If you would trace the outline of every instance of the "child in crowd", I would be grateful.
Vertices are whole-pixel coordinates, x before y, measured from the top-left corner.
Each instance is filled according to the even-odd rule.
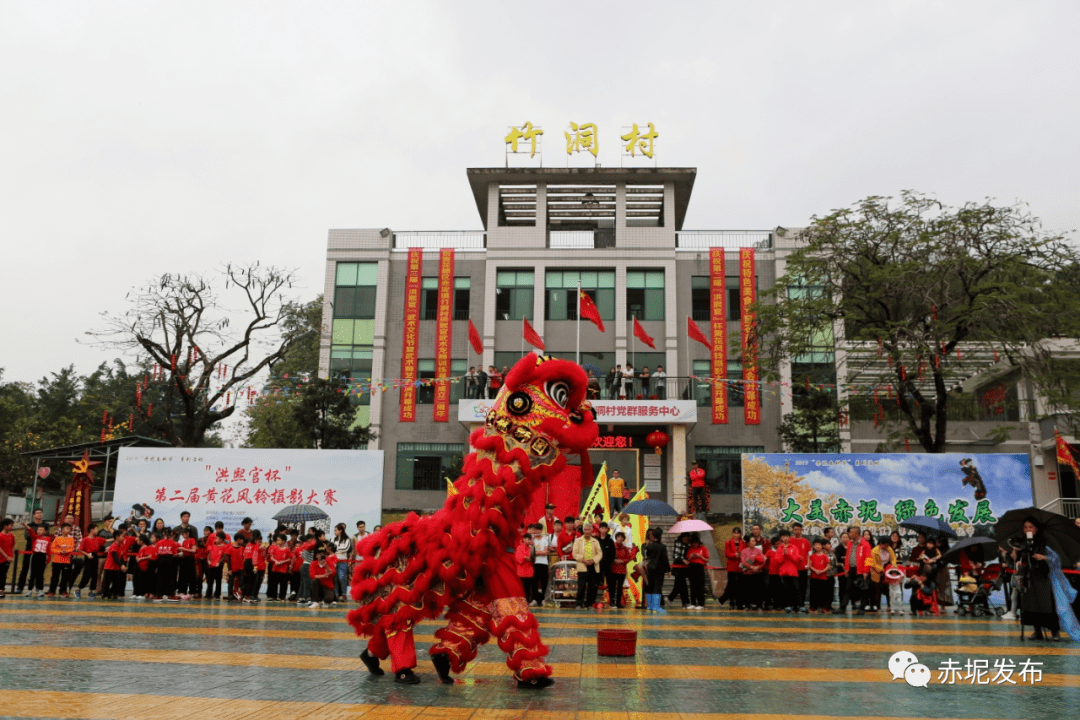
[[[809,612],[831,613],[831,609],[833,593],[833,580],[829,572],[834,560],[832,553],[825,552],[824,541],[820,538],[815,538],[812,545],[812,552],[809,559]]]
[[[0,600],[5,597],[4,587],[6,586],[8,570],[15,556],[15,552],[14,547],[15,537],[12,530],[14,521],[10,518],[3,518],[0,522]]]
[[[60,526],[60,532],[51,540],[49,552],[53,566],[53,570],[47,597],[55,596],[58,586],[61,597],[68,597],[68,588],[71,583],[72,559],[76,549],[75,539],[72,535],[72,528],[70,524],[65,523]]]
[[[242,601],[243,597],[245,538],[235,534],[227,551],[229,575],[227,601],[232,602]]]
[[[936,615],[940,614],[937,593],[935,583],[929,579],[930,575],[921,570],[910,580],[905,585],[912,589],[910,604],[912,615],[921,616],[926,612],[931,612]]]
[[[690,603],[688,609],[703,610],[706,596],[706,567],[710,559],[710,553],[708,547],[703,544],[698,533],[691,533],[686,554],[686,569],[689,586]]]
[[[133,588],[133,594],[136,599],[155,600],[154,591],[156,587],[156,559],[157,547],[146,535],[140,535],[136,540],[136,547],[135,562],[132,566]]]
[[[311,567],[318,544],[321,548],[319,537],[322,531],[309,531],[304,540],[297,548],[297,554],[299,562],[299,593],[297,604],[309,604],[311,600]]]
[[[758,538],[752,534],[746,537],[746,547],[740,552],[740,568],[743,574],[743,584],[744,606],[746,610],[762,610],[764,607],[766,591],[765,586],[766,578],[765,569],[767,561],[764,554],[758,544]]]
[[[83,571],[77,587],[74,592],[76,598],[81,598],[81,591],[90,585],[89,598],[93,600],[96,596],[94,590],[98,576],[99,561],[104,558],[104,551],[105,539],[99,535],[97,525],[91,525],[76,549],[83,557]]]
[[[765,552],[768,576],[767,609],[774,612],[779,612],[783,609],[782,600],[782,583],[779,573],[781,554],[779,546],[780,542],[779,536],[774,536],[770,541],[770,549]]]
[[[30,567],[26,596],[30,596],[36,588],[38,598],[44,596],[44,576],[49,556],[49,551],[52,540],[47,533],[47,526],[26,525],[26,532],[30,541],[31,554],[29,559]]]
[[[104,568],[105,579],[101,599],[117,599],[123,596],[126,578],[125,574],[127,570],[125,533],[119,529],[113,532],[113,541],[107,550]]]
[[[220,600],[221,596],[223,573],[227,562],[226,553],[228,549],[226,542],[226,536],[223,531],[219,531],[213,536],[213,543],[208,550],[207,560],[208,566],[206,576],[206,587],[205,598],[210,599]]]
[[[637,549],[632,545],[626,545],[626,532],[617,532],[615,536],[616,550],[616,557],[612,564],[612,574],[615,579],[616,589],[612,596],[614,609],[623,609],[623,592],[628,565],[633,561],[637,553]]]
[[[515,559],[517,575],[521,581],[526,602],[531,604],[532,600],[533,579],[535,571],[533,566],[534,558],[532,535],[525,532],[515,551]]]
[[[258,596],[266,566],[266,558],[265,551],[262,545],[262,532],[256,529],[251,531],[252,539],[245,549],[245,578],[244,601],[249,603],[258,602]]]
[[[198,552],[198,533],[194,527],[188,527],[186,532],[178,528],[178,537],[176,538],[179,543],[178,552],[178,574],[179,578],[177,590],[177,594],[183,599],[190,599],[199,595],[199,588],[197,584],[196,559]]]
[[[779,551],[780,549],[778,573],[781,580],[780,604],[786,612],[798,612],[803,609],[798,597],[798,573],[801,562],[801,553],[796,545],[791,542],[791,533],[786,529],[779,532]]]
[[[314,608],[320,607],[320,600],[322,607],[329,607],[336,604],[336,597],[334,593],[334,570],[327,562],[327,551],[320,547],[315,553],[311,563],[304,563],[309,567],[311,603],[307,607]]]
[[[155,543],[157,555],[157,601],[179,602],[179,598],[176,593],[178,567],[177,562],[180,545],[174,538],[173,534],[163,530]]]
[[[287,547],[285,534],[277,533],[274,537],[274,544],[268,549],[269,571],[269,577],[267,589],[267,596],[268,602],[276,602],[286,600],[288,584],[291,575],[292,551]]]

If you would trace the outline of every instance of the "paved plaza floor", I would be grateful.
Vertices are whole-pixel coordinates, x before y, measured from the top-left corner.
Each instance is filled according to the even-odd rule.
[[[714,718],[1075,718],[1080,707],[1080,642],[1021,642],[1015,625],[1001,620],[952,617],[789,615],[724,611],[713,605],[705,611],[674,610],[663,616],[632,610],[602,612],[547,609],[537,610],[558,683],[542,691],[518,690],[497,648],[490,644],[454,685],[441,685],[422,651],[418,686],[396,685],[390,676],[370,678],[357,656],[363,646],[344,622],[345,607],[310,611],[290,604],[229,605],[205,600],[177,604],[31,599],[11,596],[0,602],[0,717],[36,718],[241,719],[253,718],[475,719],[710,720]],[[596,630],[607,628],[633,629],[638,632],[637,655],[617,658],[597,656]],[[898,651],[911,651],[929,670],[929,684],[921,688],[892,677],[888,659]],[[418,629],[418,648],[426,649],[438,624],[426,623]]]

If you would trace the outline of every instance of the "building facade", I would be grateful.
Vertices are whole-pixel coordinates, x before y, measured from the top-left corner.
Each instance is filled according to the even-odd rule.
[[[737,513],[741,510],[741,453],[783,451],[777,426],[791,407],[791,378],[830,384],[859,356],[857,348],[829,347],[783,366],[780,381],[761,386],[759,413],[747,413],[742,382],[727,383],[726,422],[716,422],[712,376],[738,381],[747,376],[741,364],[742,299],[749,284],[757,294],[772,287],[798,243],[798,230],[724,231],[686,230],[683,226],[696,175],[695,168],[477,168],[466,171],[483,229],[457,232],[396,231],[386,228],[329,231],[320,375],[347,378],[355,387],[358,423],[371,426],[378,436],[369,447],[385,450],[383,505],[387,511],[432,509],[443,505],[446,476],[466,449],[468,433],[483,421],[483,400],[466,398],[463,377],[471,366],[505,368],[532,349],[521,338],[524,319],[544,341],[548,355],[579,361],[597,373],[602,399],[597,402],[601,436],[591,461],[619,470],[631,488],[640,486],[682,508],[689,460],[704,461],[710,481],[712,512]],[[1038,424],[1012,412],[1007,418],[973,416],[951,424],[950,452],[1031,452],[1037,503],[1060,497],[1056,477],[1048,476]],[[406,393],[398,380],[408,375],[403,368],[411,258],[420,250],[415,336],[416,387]],[[839,452],[875,452],[884,440],[872,422],[853,411],[841,425]],[[688,317],[710,338],[715,338],[713,323],[722,317],[728,343],[726,366],[717,372],[710,348],[687,337]],[[449,339],[449,417],[436,421],[436,394],[437,342]],[[608,372],[630,362],[637,372],[664,367],[664,386],[638,378],[613,399]],[[594,301],[606,332],[578,316],[578,287]],[[440,337],[440,252],[453,249],[453,278],[442,277],[443,333]],[[644,440],[655,429],[671,438],[667,449],[658,457]],[[415,394],[415,419],[402,423],[400,408],[405,394]],[[483,355],[474,354],[467,339],[470,319],[481,336]],[[991,432],[1004,420],[1016,426],[1003,441]],[[633,333],[635,321],[654,342],[651,349]],[[1019,379],[1011,392],[1024,402],[1031,400]],[[721,282],[716,249],[724,250]],[[715,304],[722,285],[723,308]]]

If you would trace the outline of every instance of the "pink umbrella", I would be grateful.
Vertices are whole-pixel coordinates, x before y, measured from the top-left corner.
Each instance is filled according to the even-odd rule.
[[[707,523],[703,521],[695,519],[689,519],[677,522],[669,529],[668,533],[677,533],[690,532],[709,531],[713,528]]]

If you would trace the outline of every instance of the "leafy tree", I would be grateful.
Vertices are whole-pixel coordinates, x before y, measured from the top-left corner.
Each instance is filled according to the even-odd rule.
[[[795,389],[793,410],[785,416],[778,429],[781,438],[790,453],[818,453],[839,452],[840,444],[839,420],[840,410],[835,394],[831,390],[812,387],[808,390]]]
[[[305,385],[294,410],[294,416],[306,441],[306,447],[329,449],[356,449],[375,436],[368,428],[355,426],[355,410],[349,398],[346,385],[337,379],[328,380],[317,378]]]
[[[1062,304],[1077,293],[1062,276],[1078,263],[1078,253],[1060,236],[1043,232],[1038,221],[1022,205],[998,206],[989,201],[952,208],[920,193],[906,192],[898,199],[871,196],[852,207],[815,218],[803,234],[804,245],[788,258],[787,271],[774,288],[762,294],[756,327],[764,368],[774,375],[784,360],[797,360],[836,346],[850,350],[871,349],[869,362],[860,363],[856,353],[847,358],[849,377],[857,373],[894,397],[909,432],[927,452],[944,452],[946,438],[948,389],[973,367],[956,351],[962,344],[974,343],[1038,374],[1039,350],[1052,335],[1076,335],[1075,305]]]
[[[117,315],[104,313],[105,327],[93,334],[102,345],[142,354],[146,362],[160,366],[164,381],[154,383],[150,401],[131,408],[156,435],[161,435],[175,446],[192,447],[202,444],[213,425],[234,414],[236,405],[228,402],[230,394],[235,395],[268,366],[283,359],[299,335],[283,326],[290,300],[283,295],[292,285],[295,273],[255,263],[247,266],[227,265],[214,274],[164,274],[130,295],[129,309]],[[154,402],[156,412],[151,413],[149,403]]]

